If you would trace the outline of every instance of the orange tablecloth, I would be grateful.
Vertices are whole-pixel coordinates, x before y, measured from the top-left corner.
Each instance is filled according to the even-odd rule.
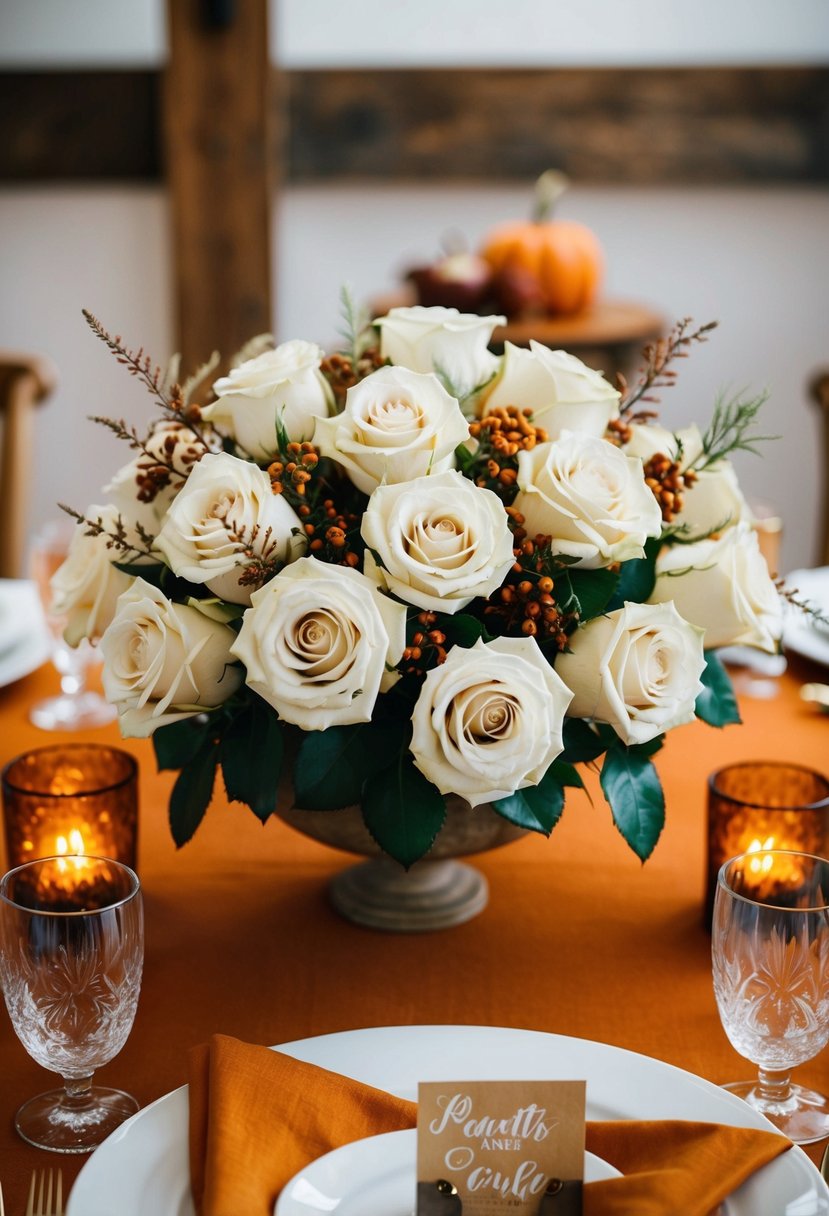
[[[187,1048],[218,1032],[266,1044],[363,1026],[415,1023],[472,1023],[530,1028],[599,1040],[657,1057],[718,1082],[750,1075],[753,1069],[730,1048],[718,1020],[710,979],[710,940],[701,923],[704,882],[705,776],[731,760],[758,758],[792,759],[829,769],[829,719],[797,699],[799,682],[819,674],[793,662],[775,700],[742,699],[744,725],[718,732],[697,722],[674,732],[657,760],[668,804],[668,823],[653,856],[643,867],[616,833],[601,795],[570,791],[564,817],[551,839],[529,838],[474,860],[490,881],[490,905],[474,922],[440,934],[389,936],[348,924],[328,908],[325,880],[351,859],[295,833],[275,819],[262,827],[246,808],[217,799],[193,841],[178,853],[168,835],[166,805],[172,774],[156,774],[149,742],[126,741],[141,763],[141,832],[139,862],[147,913],[145,980],[133,1033],[121,1054],[99,1074],[106,1083],[129,1089],[144,1105],[185,1081]],[[0,1173],[9,1212],[22,1211],[32,1167],[60,1163],[71,1178],[86,1158],[57,1158],[24,1145],[12,1130],[13,1112],[22,1100],[48,1087],[50,1079],[26,1054],[0,1010]],[[48,668],[0,692],[0,761],[55,739],[27,724],[25,709],[57,683]],[[799,1081],[829,1089],[829,1050],[797,1071]],[[117,741],[116,726],[86,734],[91,739]]]

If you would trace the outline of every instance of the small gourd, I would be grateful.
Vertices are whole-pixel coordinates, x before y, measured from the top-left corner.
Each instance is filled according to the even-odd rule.
[[[551,315],[571,315],[587,310],[595,300],[601,281],[604,262],[601,246],[591,230],[577,222],[550,218],[554,205],[570,184],[564,174],[551,169],[539,178],[536,187],[536,204],[532,220],[508,222],[495,228],[486,238],[481,253],[492,269],[495,280],[518,273],[529,278],[537,288],[542,309]]]

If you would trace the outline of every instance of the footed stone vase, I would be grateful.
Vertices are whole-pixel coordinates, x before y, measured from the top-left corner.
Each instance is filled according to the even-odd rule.
[[[486,804],[473,809],[462,799],[452,794],[446,798],[447,812],[445,823],[428,855],[407,870],[383,854],[365,827],[359,806],[334,811],[278,810],[278,818],[316,841],[369,859],[340,871],[329,883],[329,897],[336,910],[348,920],[367,927],[392,932],[416,933],[449,928],[470,920],[484,909],[489,898],[486,878],[473,867],[456,859],[461,856],[486,851],[522,838],[527,832],[505,820]]]

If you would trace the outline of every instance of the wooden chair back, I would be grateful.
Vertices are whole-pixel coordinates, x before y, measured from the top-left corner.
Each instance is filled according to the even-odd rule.
[[[34,418],[35,407],[53,392],[56,382],[55,369],[49,360],[41,356],[0,351],[0,577],[15,578],[23,574],[27,526],[27,513],[33,462]]]

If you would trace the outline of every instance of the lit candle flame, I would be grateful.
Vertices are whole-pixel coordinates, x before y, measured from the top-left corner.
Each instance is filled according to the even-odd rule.
[[[85,846],[83,836],[79,829],[74,828],[69,831],[68,836],[59,835],[56,839],[56,853],[60,858],[71,857],[76,870],[81,869],[86,862],[79,860],[85,853]],[[60,873],[66,873],[68,862],[64,860],[58,860],[58,869]]]
[[[774,860],[769,854],[763,858],[755,857],[750,860],[748,868],[753,875],[762,875],[767,873],[772,868]],[[773,849],[775,846],[774,837],[769,835],[764,842],[757,839],[753,840],[749,845],[746,852],[750,854]]]

